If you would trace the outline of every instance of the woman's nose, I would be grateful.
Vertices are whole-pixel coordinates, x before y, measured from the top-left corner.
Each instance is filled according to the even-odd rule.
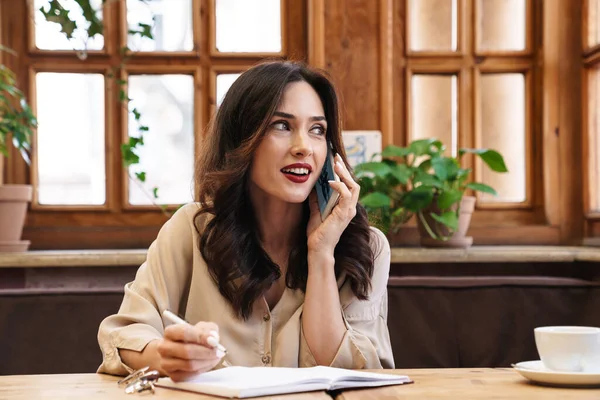
[[[300,156],[304,157],[309,156],[312,152],[312,148],[310,140],[306,134],[299,133],[292,136],[294,136],[292,143],[291,152],[296,156]]]

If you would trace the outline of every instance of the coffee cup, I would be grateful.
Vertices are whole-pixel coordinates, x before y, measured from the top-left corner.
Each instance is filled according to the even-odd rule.
[[[546,326],[535,328],[534,331],[536,346],[542,362],[547,369],[555,371],[569,372],[600,373],[600,328],[595,327],[573,326]]]

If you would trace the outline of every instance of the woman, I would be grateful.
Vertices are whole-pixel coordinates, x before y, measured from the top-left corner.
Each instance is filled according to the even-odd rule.
[[[98,372],[125,374],[133,369],[149,366],[176,380],[226,365],[300,367],[323,365],[345,368],[394,368],[387,324],[387,285],[390,257],[389,243],[381,232],[369,227],[365,210],[358,204],[359,186],[353,179],[344,159],[337,95],[331,82],[321,73],[299,63],[277,61],[260,64],[243,73],[229,89],[208,132],[196,166],[195,183],[197,202],[180,208],[161,229],[134,281],[126,285],[124,299],[118,314],[107,317],[100,325],[98,337],[104,360]],[[328,142],[336,154],[334,170],[341,180],[330,184],[340,195],[338,203],[322,222],[313,188],[326,161]],[[183,316],[190,324],[172,325],[160,315],[167,308]],[[213,346],[215,339],[228,349],[227,355]]]

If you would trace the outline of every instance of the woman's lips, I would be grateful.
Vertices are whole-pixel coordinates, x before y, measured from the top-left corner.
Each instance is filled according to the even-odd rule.
[[[295,183],[303,183],[307,181],[309,179],[310,173],[309,174],[301,175],[297,175],[290,173],[283,172],[284,176],[291,181]]]

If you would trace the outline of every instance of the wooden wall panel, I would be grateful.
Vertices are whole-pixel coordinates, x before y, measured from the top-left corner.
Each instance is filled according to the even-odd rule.
[[[581,85],[582,67],[581,55],[582,51],[581,30],[582,8],[581,2],[573,2],[559,1],[561,23],[557,26],[562,26],[561,33],[559,37],[559,76],[560,80],[558,93],[559,109],[559,166],[559,180],[551,183],[560,187],[561,221],[561,242],[568,244],[580,244],[583,234],[583,191],[581,147],[582,143],[582,89]]]
[[[332,75],[341,93],[343,105],[342,114],[344,118],[344,129],[351,130],[362,129],[375,130],[380,129],[380,33],[379,14],[380,8],[379,1],[353,0],[327,0],[324,4],[325,23],[324,36],[325,60],[325,67]]]

